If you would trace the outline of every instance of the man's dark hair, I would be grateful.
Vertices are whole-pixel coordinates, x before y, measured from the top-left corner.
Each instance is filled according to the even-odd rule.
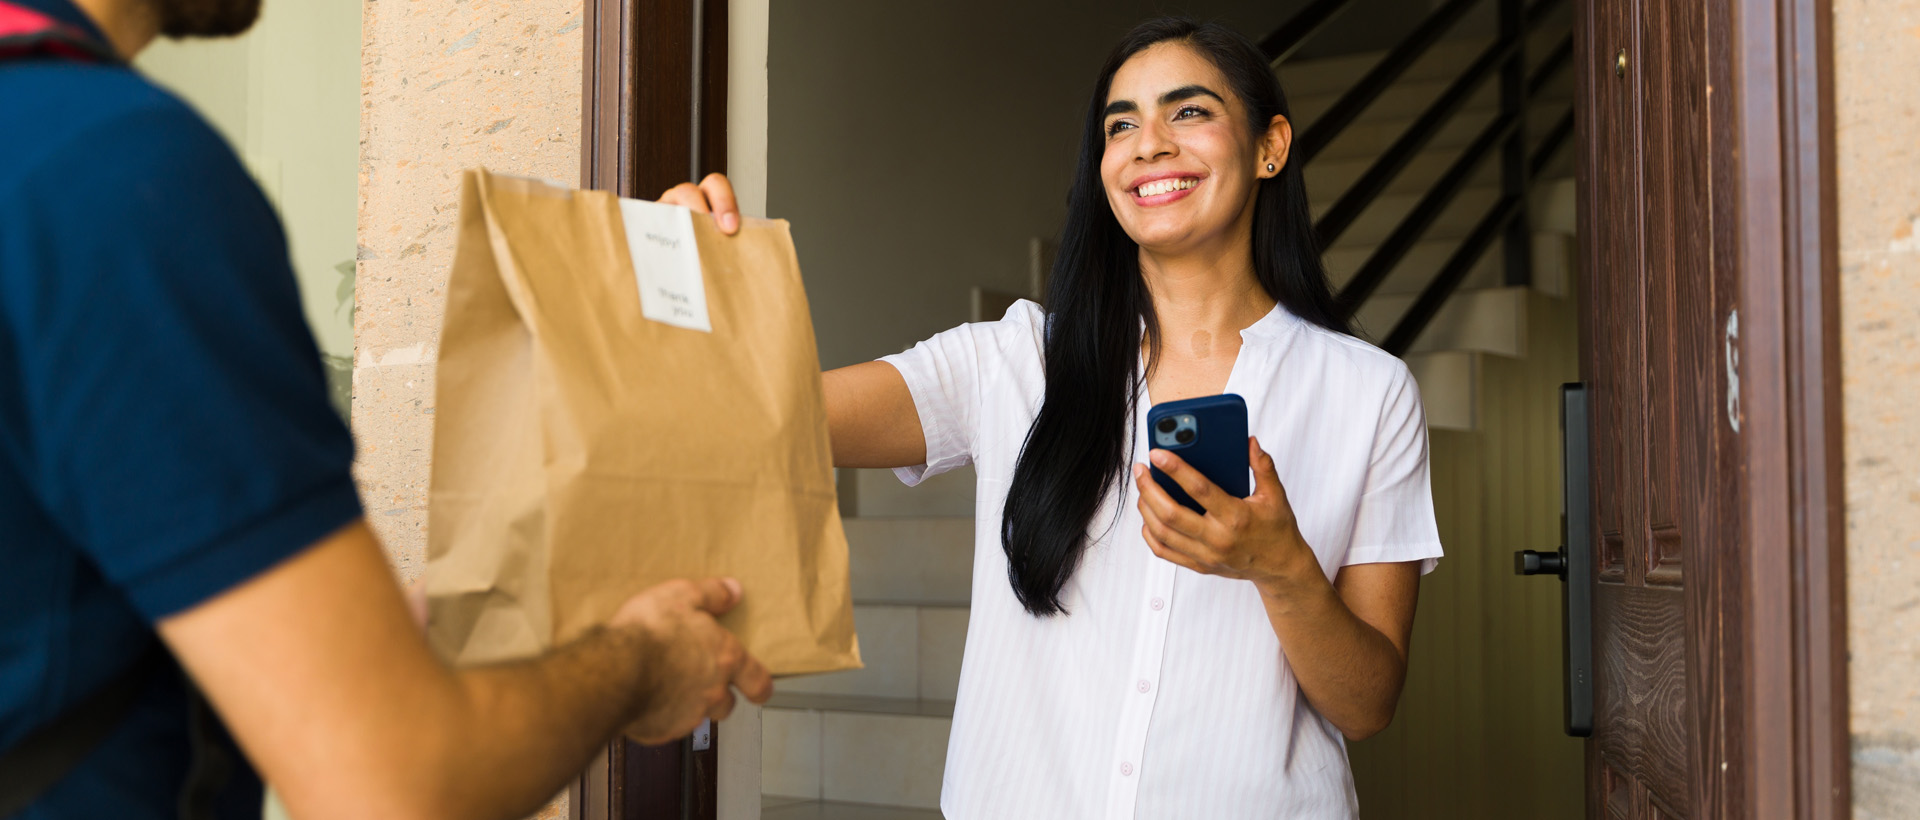
[[[159,34],[169,37],[216,37],[237,35],[245,32],[258,20],[262,0],[149,0],[157,15]]]

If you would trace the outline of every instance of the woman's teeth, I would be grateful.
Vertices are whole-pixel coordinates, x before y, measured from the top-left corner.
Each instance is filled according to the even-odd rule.
[[[1195,187],[1200,181],[1196,178],[1167,178],[1143,184],[1136,189],[1136,195],[1143,198],[1172,192],[1172,191],[1189,189]]]

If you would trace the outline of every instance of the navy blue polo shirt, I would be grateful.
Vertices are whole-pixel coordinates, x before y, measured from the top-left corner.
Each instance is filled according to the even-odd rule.
[[[274,213],[231,149],[195,112],[127,67],[35,58],[0,61],[0,749],[8,748],[112,679],[156,641],[155,623],[209,601],[358,518],[350,436],[329,405],[319,353],[303,318],[285,240]],[[187,705],[177,675],[157,673],[116,733],[20,817],[137,819],[171,817],[187,762]],[[101,36],[87,18],[65,0],[12,0]]]

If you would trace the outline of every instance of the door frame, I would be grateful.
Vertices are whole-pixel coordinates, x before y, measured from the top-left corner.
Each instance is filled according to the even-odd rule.
[[[675,185],[726,170],[728,21],[726,0],[584,0],[580,187],[612,192],[621,197],[651,199]],[[651,748],[616,737],[569,789],[569,808],[572,820],[715,820],[717,812],[719,725],[715,723],[706,748],[696,751],[690,739]]]
[[[1692,817],[1843,819],[1851,816],[1848,716],[1844,495],[1832,64],[1831,0],[1710,0],[1704,4],[1711,156],[1709,162],[1712,279],[1718,335],[1716,375],[1725,405],[1716,415],[1714,457],[1740,478],[1714,495],[1708,517],[1736,546],[1731,554],[1706,555],[1687,569],[1687,620],[1710,628],[1690,631],[1686,695],[1690,708]],[[1612,70],[1616,44],[1595,43],[1594,0],[1576,0],[1577,88],[1592,89],[1585,74]],[[1592,276],[1594,217],[1583,194],[1579,207],[1583,264]],[[1596,99],[1581,98],[1576,127],[1580,145],[1592,145]]]
[[[1740,308],[1737,369],[1742,430],[1723,433],[1741,454],[1746,476],[1737,514],[1749,548],[1744,565],[1722,567],[1718,582],[1739,593],[1731,647],[1746,660],[1739,679],[1725,681],[1746,734],[1728,739],[1731,754],[1749,763],[1746,781],[1726,783],[1727,806],[1751,817],[1847,818],[1851,816],[1847,672],[1846,591],[1836,177],[1830,0],[1743,0],[1735,4],[1726,59],[1710,67],[1711,86],[1730,90],[1710,102],[1713,119],[1735,125],[1733,155],[1713,159],[1714,195],[1715,224],[1739,225],[1738,236],[1715,240],[1715,279],[1731,283]]]

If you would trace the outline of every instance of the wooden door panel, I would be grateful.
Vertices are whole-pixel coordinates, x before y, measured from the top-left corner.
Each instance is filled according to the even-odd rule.
[[[1685,649],[1674,630],[1684,625],[1685,603],[1680,590],[1632,588],[1614,583],[1597,586],[1594,601],[1595,623],[1596,727],[1605,727],[1594,740],[1600,756],[1616,778],[1629,780],[1671,804],[1686,805],[1688,736]]]
[[[1640,333],[1630,332],[1641,313],[1633,272],[1639,256],[1639,223],[1635,213],[1640,198],[1638,174],[1621,172],[1637,166],[1639,106],[1632,86],[1615,81],[1611,57],[1632,41],[1634,5],[1616,0],[1595,2],[1591,55],[1610,55],[1605,67],[1592,73],[1590,163],[1599,172],[1589,174],[1592,216],[1589,234],[1593,250],[1590,283],[1591,336],[1586,354],[1593,360],[1607,362],[1638,361]],[[1614,582],[1629,580],[1638,540],[1631,537],[1632,522],[1638,519],[1636,494],[1621,491],[1640,475],[1642,448],[1637,444],[1643,421],[1634,412],[1639,406],[1638,379],[1624,379],[1588,368],[1595,412],[1595,527],[1598,534],[1598,578]]]
[[[1600,538],[1594,606],[1596,722],[1589,758],[1595,815],[1642,820],[1691,817],[1695,777],[1693,693],[1708,620],[1694,615],[1685,567],[1690,552],[1713,549],[1705,512],[1712,475],[1713,431],[1708,410],[1717,385],[1713,378],[1711,228],[1706,173],[1704,5],[1680,0],[1590,0],[1584,93],[1592,114],[1585,177],[1590,183],[1587,374],[1596,406],[1594,504]]]

